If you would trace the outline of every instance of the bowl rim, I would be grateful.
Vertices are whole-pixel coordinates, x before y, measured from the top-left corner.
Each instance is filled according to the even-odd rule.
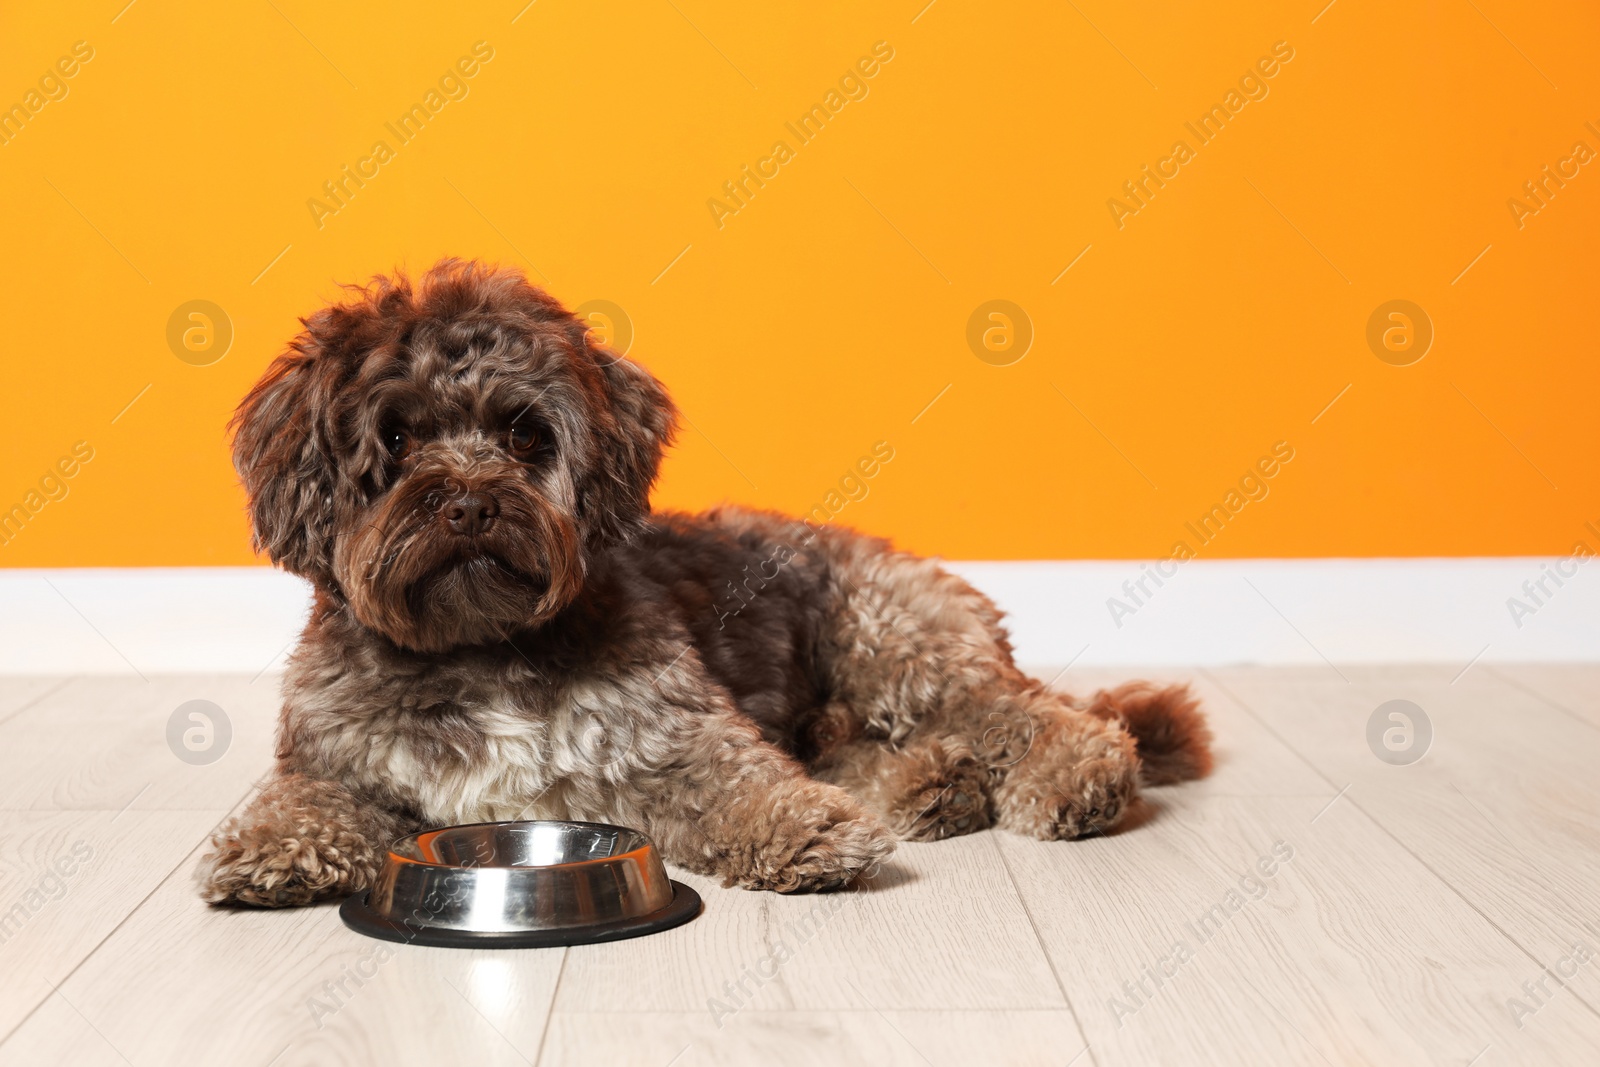
[[[532,820],[493,820],[440,826],[416,831],[397,838],[386,848],[385,862],[450,871],[504,870],[509,871],[542,871],[615,862],[638,853],[653,852],[659,854],[652,838],[642,830],[613,824],[584,820],[536,819]],[[452,864],[435,862],[403,855],[395,850],[400,844],[429,834],[491,826],[498,827],[520,825],[557,825],[585,827],[636,834],[643,842],[638,847],[608,856],[546,864]]]

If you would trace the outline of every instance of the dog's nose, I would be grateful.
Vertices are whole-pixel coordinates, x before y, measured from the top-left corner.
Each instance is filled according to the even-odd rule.
[[[482,492],[469,492],[453,497],[443,510],[443,516],[452,531],[461,535],[473,535],[483,532],[498,514],[498,506],[493,496]]]

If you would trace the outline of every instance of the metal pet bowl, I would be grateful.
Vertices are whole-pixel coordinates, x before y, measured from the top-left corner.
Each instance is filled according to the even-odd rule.
[[[392,844],[372,890],[347,898],[340,909],[344,924],[362,934],[391,941],[439,947],[543,947],[584,944],[628,938],[672,928],[694,919],[702,901],[692,888],[670,880],[653,842],[640,831],[594,822],[522,821],[455,826],[413,834]]]

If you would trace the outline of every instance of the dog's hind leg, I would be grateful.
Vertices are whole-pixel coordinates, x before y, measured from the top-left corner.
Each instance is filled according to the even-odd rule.
[[[1159,686],[1150,682],[1133,681],[1109,690],[1100,690],[1087,701],[1075,701],[1073,705],[1098,718],[1119,723],[1134,737],[1141,765],[1141,783],[1148,785],[1161,785],[1204,777],[1211,771],[1210,733],[1197,699],[1186,685]]]
[[[821,666],[831,701],[810,724],[803,744],[813,776],[843,786],[903,839],[933,840],[981,830],[994,822],[993,790],[1003,777],[1003,768],[1016,761],[1030,731],[1024,715],[1000,699],[1010,681],[1025,682],[1014,666],[998,611],[982,594],[931,561],[892,551],[885,543],[836,529],[822,534],[833,595],[819,646]]]
[[[912,840],[931,840],[979,830],[992,824],[1031,836],[1049,839],[1077,837],[1112,826],[1129,808],[1139,788],[1140,766],[1134,739],[1122,725],[1074,707],[1069,699],[1014,671],[1001,672],[981,683],[948,688],[914,731],[900,743],[865,735],[825,753],[812,764],[814,776],[843,786],[899,835]]]
[[[1017,670],[996,607],[974,588],[930,562],[893,551],[881,542],[839,531],[825,532],[836,592],[823,642],[823,663],[833,699],[822,719],[838,740],[816,744],[811,773],[846,788],[905,837],[940,837],[994,824],[1043,839],[1074,837],[1110,827],[1128,810],[1141,780],[1154,784],[1199,776],[1209,767],[1208,734],[1188,690],[1135,684],[1100,694],[1082,706]],[[981,804],[944,810],[971,783],[987,796]]]
[[[1043,839],[1067,839],[1086,835],[1112,827],[1129,809],[1138,791],[1140,766],[1134,738],[1117,722],[1105,720],[1074,707],[1068,698],[1029,679],[1001,694],[996,702],[1021,719],[1026,736],[1019,751],[1013,751],[994,792],[999,827]]]

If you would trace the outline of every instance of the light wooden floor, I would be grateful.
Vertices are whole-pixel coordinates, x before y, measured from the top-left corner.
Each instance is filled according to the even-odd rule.
[[[269,766],[275,678],[0,679],[0,917],[0,1064],[166,1065],[433,1064],[987,1064],[1598,1064],[1600,1053],[1600,667],[1493,667],[1477,664],[1452,684],[1453,668],[1232,669],[1193,672],[1219,737],[1220,765],[1209,781],[1156,791],[1140,825],[1079,843],[1043,843],[990,832],[933,845],[907,845],[870,888],[832,897],[790,898],[728,890],[683,874],[706,898],[705,914],[688,926],[654,937],[594,947],[498,953],[387,946],[346,931],[332,907],[280,912],[213,911],[196,899],[189,880],[200,842]],[[163,733],[172,709],[193,697],[221,704],[235,727],[231,750],[213,766],[189,766],[170,754]],[[1406,768],[1380,763],[1364,740],[1368,715],[1389,698],[1413,699],[1431,718],[1435,738],[1424,760]],[[1117,676],[1074,670],[1061,683],[1085,690]],[[1273,850],[1290,857],[1257,883],[1248,878]],[[60,857],[77,857],[77,870],[58,882],[46,872]]]

